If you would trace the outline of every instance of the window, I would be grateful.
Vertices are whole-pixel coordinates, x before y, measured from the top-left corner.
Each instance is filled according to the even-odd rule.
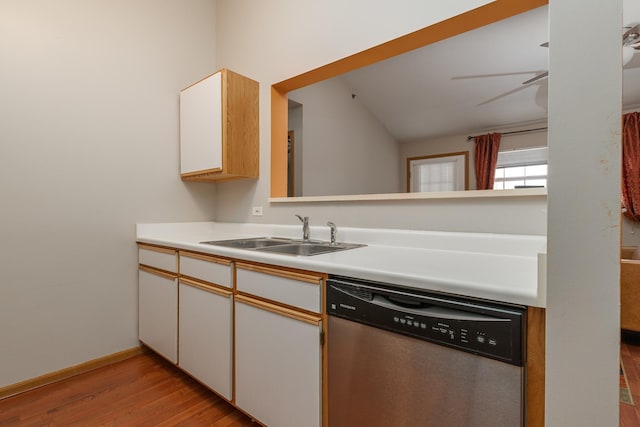
[[[407,188],[409,192],[459,191],[468,189],[468,180],[467,176],[468,166],[468,152],[461,152],[457,153],[449,153],[438,155],[407,158]]]
[[[494,183],[494,189],[507,189],[537,187],[547,187],[547,164],[548,160],[547,147],[534,148],[499,152]]]

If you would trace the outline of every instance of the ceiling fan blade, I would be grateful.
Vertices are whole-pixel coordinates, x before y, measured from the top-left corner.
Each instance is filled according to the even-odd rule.
[[[479,104],[476,105],[479,106],[485,105],[505,97],[511,95],[520,91],[528,88],[530,86],[521,86],[501,94],[497,96],[487,100]]]
[[[534,82],[544,78],[547,77],[548,77],[549,73],[550,72],[546,71],[522,83],[522,85],[527,85]]]
[[[503,77],[519,75],[525,75],[536,74],[541,71],[537,70],[533,71],[509,72],[502,73],[482,74],[474,75],[456,76],[451,78],[451,80],[460,80],[473,79],[482,78],[499,77]]]

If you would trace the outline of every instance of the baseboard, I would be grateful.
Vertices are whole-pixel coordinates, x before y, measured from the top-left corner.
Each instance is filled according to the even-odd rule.
[[[141,346],[138,346],[133,348],[118,352],[63,369],[49,373],[17,383],[0,388],[0,399],[2,399],[52,383],[62,380],[102,367],[130,358],[143,353],[147,350]]]

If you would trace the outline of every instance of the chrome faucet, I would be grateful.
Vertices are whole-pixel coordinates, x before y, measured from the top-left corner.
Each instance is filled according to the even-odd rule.
[[[303,223],[303,241],[309,241],[310,237],[309,218],[308,216],[303,217],[297,214],[294,215]]]
[[[328,224],[326,225],[330,227],[330,235],[331,245],[336,245],[337,226],[332,222],[330,221],[326,223]]]

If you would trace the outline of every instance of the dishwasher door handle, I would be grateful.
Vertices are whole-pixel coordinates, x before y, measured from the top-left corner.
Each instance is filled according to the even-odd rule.
[[[396,302],[380,294],[374,294],[370,303],[384,308],[391,309],[405,313],[451,320],[473,321],[494,322],[508,322],[508,319],[501,318],[474,313],[462,310],[458,310],[451,308],[432,305],[425,303],[412,307],[410,302],[402,303]],[[418,299],[416,302],[420,302]]]

